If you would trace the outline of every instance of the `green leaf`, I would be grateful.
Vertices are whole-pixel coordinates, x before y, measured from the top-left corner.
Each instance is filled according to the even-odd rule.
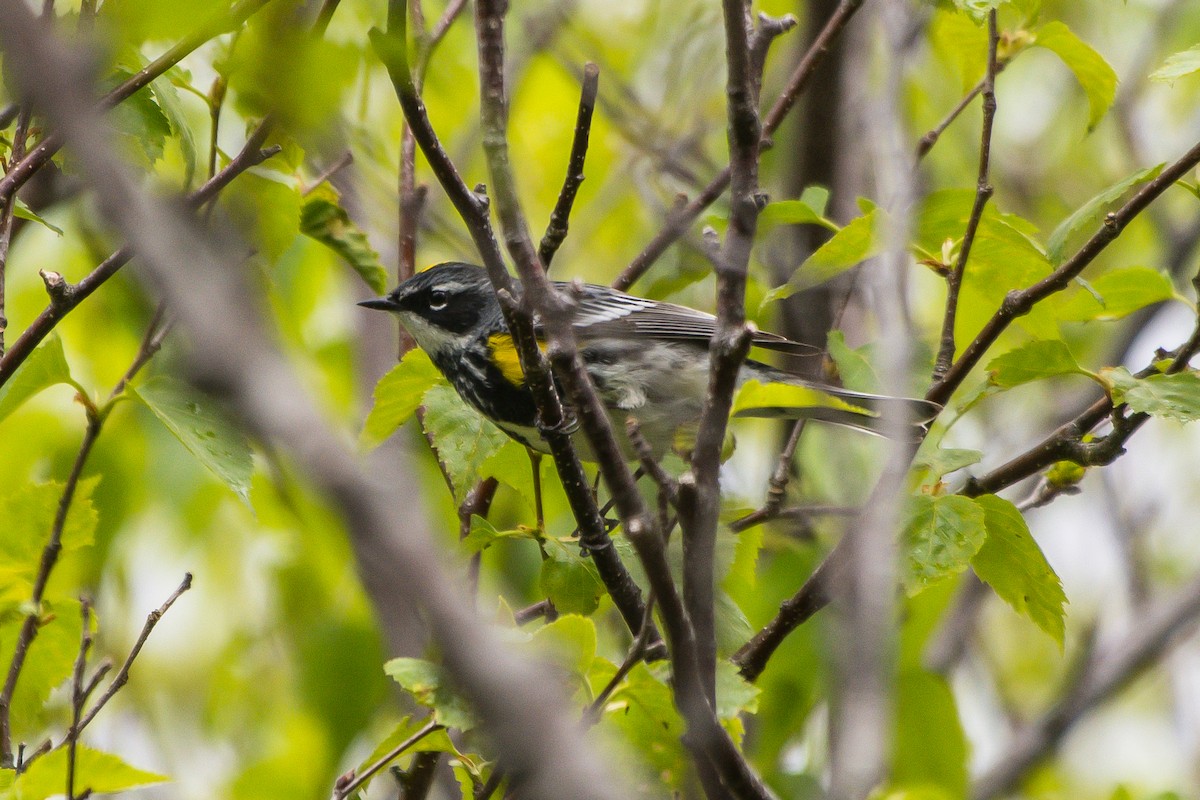
[[[942,479],[945,475],[980,462],[983,456],[982,452],[975,450],[931,447],[923,448],[914,461],[914,467],[924,471],[925,475],[922,482],[937,481]]]
[[[837,225],[823,216],[821,211],[814,208],[803,200],[786,200],[769,203],[760,213],[758,223],[764,232],[779,225],[805,224],[815,224],[835,232],[840,229]]]
[[[971,499],[960,496],[946,496],[935,498],[924,495],[910,497],[905,517],[902,535],[902,551],[905,555],[901,581],[909,595],[915,595],[923,589],[965,569],[984,542],[986,535],[983,509]]]
[[[1051,21],[1037,31],[1034,43],[1055,53],[1073,73],[1087,95],[1089,106],[1088,131],[1092,130],[1111,106],[1115,97],[1117,82],[1116,73],[1104,58],[1089,45],[1081,40],[1063,22]]]
[[[38,634],[30,648],[12,700],[11,715],[14,737],[18,742],[39,735],[54,717],[53,704],[48,702],[58,688],[70,677],[79,648],[82,624],[78,600],[57,597],[44,600],[40,609]],[[19,614],[9,613],[5,622],[0,624],[0,663],[7,665],[12,661],[14,647],[28,607],[24,607]],[[29,597],[27,593],[24,599],[27,604]]]
[[[1130,267],[1110,271],[1091,282],[1088,287],[1072,294],[1054,310],[1054,315],[1062,321],[1116,320],[1147,306],[1175,298],[1174,288],[1169,277],[1159,271],[1144,267]]]
[[[25,361],[0,389],[0,421],[4,420],[27,400],[44,389],[60,383],[74,384],[65,356],[60,338],[56,334],[52,334],[31,353]]]
[[[115,755],[96,750],[81,744],[76,746],[75,761],[75,786],[77,790],[88,789],[94,795],[114,793],[166,781],[168,777],[131,766]],[[11,791],[13,797],[22,800],[38,800],[65,793],[65,781],[68,753],[66,747],[60,747],[34,761],[16,780]]]
[[[583,558],[566,545],[554,541],[546,543],[546,558],[542,561],[539,579],[540,590],[553,604],[560,613],[569,614],[589,615],[595,611],[605,591],[591,560]]]
[[[261,254],[271,263],[276,262],[291,246],[299,233],[301,198],[293,177],[264,167],[256,167],[244,173],[221,194],[220,203],[226,208],[242,235],[257,245]]]
[[[816,408],[827,408],[874,416],[873,412],[811,387],[776,382],[764,383],[754,379],[746,381],[734,397],[732,414],[736,416],[772,416],[795,409]]]
[[[1110,388],[1114,405],[1126,404],[1133,411],[1174,419],[1185,423],[1200,419],[1200,376],[1194,370],[1172,374],[1158,374],[1142,379],[1131,376],[1125,368],[1101,369],[1101,377]]]
[[[722,658],[717,660],[716,679],[716,713],[720,719],[729,719],[744,713],[755,713],[758,709],[758,700],[763,690],[745,680],[736,666],[729,659]]]
[[[1139,171],[1105,189],[1093,197],[1061,223],[1050,236],[1047,248],[1048,256],[1052,264],[1056,266],[1062,262],[1066,245],[1070,237],[1084,227],[1096,224],[1103,215],[1106,209],[1134,187],[1158,176],[1165,164],[1160,164]]]
[[[977,576],[992,587],[995,592],[1019,614],[1028,618],[1062,646],[1064,640],[1066,599],[1060,580],[1046,559],[1019,511],[1011,502],[992,495],[984,495],[975,500],[983,511],[987,538],[970,562]]]
[[[1162,66],[1148,76],[1150,80],[1171,83],[1178,79],[1200,71],[1200,45],[1195,45],[1187,50],[1175,53],[1167,57]]]
[[[61,237],[64,234],[62,229],[50,223],[34,212],[19,198],[15,198],[15,204],[13,213],[15,217],[38,223],[52,231]]]
[[[867,392],[877,391],[879,387],[879,379],[869,361],[862,351],[853,349],[846,345],[843,331],[838,330],[830,330],[827,340],[827,348],[845,387],[854,391]]]
[[[375,748],[368,757],[362,760],[355,771],[359,776],[368,768],[424,728],[427,723],[427,719],[416,719],[406,716]],[[445,729],[440,729],[427,734],[407,749],[405,753],[428,752],[441,752],[463,757],[456,747]],[[386,770],[382,770],[362,784],[361,791],[365,792],[375,777],[387,774]]]
[[[628,751],[648,767],[648,771],[656,780],[655,785],[679,786],[690,772],[689,761],[681,743],[685,727],[675,705],[671,688],[644,663],[640,662],[630,671],[625,680],[613,693],[605,707],[602,725],[615,728],[618,740],[628,744]],[[598,692],[615,671],[615,667],[605,673],[593,673],[593,690]]]
[[[788,297],[799,291],[828,281],[850,268],[873,256],[878,250],[875,232],[880,211],[873,209],[862,216],[856,218],[842,228],[803,262],[787,283],[768,292],[764,298],[763,304]]]
[[[114,129],[121,135],[127,153],[148,169],[163,156],[165,143],[172,130],[170,123],[149,87],[144,87],[109,111],[108,116],[112,121]],[[133,71],[121,69],[111,78],[111,87],[132,78]]]
[[[196,142],[184,107],[175,86],[168,77],[160,77],[151,83],[150,87],[170,127],[172,134],[178,138],[181,153],[185,163],[185,173],[184,186],[190,186],[198,163]]]
[[[156,376],[134,388],[127,389],[131,396],[144,403],[196,459],[246,502],[253,468],[251,447],[245,437],[211,401],[198,395],[183,383]]]
[[[537,654],[577,676],[586,684],[587,675],[596,656],[597,634],[595,624],[589,619],[576,613],[568,613],[536,630],[528,644]]]
[[[351,266],[371,289],[380,294],[386,291],[388,276],[366,236],[341,206],[337,192],[327,184],[320,184],[304,201],[300,211],[300,231],[333,250]]]
[[[424,395],[425,414],[424,423],[426,432],[432,437],[439,461],[447,473],[454,488],[455,499],[461,501],[479,477],[483,464],[507,442],[506,435],[458,396],[454,389],[445,384],[435,384]]]
[[[1090,374],[1076,362],[1065,342],[1058,340],[1033,340],[995,358],[987,364],[991,384],[1004,388],[1011,388],[1025,383],[1063,374]]]
[[[944,790],[949,798],[966,798],[968,781],[968,747],[959,717],[953,693],[944,678],[918,668],[901,669],[896,684],[895,749],[892,760],[892,781],[899,786],[935,786]]]
[[[385,663],[384,670],[421,705],[433,710],[434,719],[440,724],[465,731],[474,727],[475,721],[465,702],[453,693],[446,685],[442,668],[429,661],[413,658],[402,657],[392,659]]]
[[[459,544],[466,554],[471,555],[483,551],[499,540],[506,539],[525,539],[537,541],[537,537],[534,531],[525,529],[499,530],[486,519],[478,515],[472,515],[470,531],[468,535],[461,540]]]
[[[423,350],[415,348],[406,353],[398,364],[382,377],[376,385],[373,394],[373,404],[360,435],[360,442],[367,447],[377,446],[388,438],[415,413],[429,389],[436,384],[444,382],[444,378]]]
[[[50,536],[64,489],[64,484],[57,482],[25,484],[14,489],[0,499],[0,549],[0,613],[28,600],[44,547]],[[78,482],[63,528],[60,541],[63,552],[68,553],[93,544],[98,517],[92,502],[92,496],[100,476],[92,476]]]

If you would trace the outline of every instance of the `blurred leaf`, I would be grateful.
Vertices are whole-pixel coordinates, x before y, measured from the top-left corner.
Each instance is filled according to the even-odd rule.
[[[983,510],[971,499],[960,496],[946,496],[935,498],[923,495],[917,495],[909,498],[902,529],[902,583],[910,596],[933,584],[965,569],[986,539]]]
[[[1115,97],[1117,82],[1116,73],[1103,57],[1089,45],[1081,40],[1063,22],[1051,21],[1036,32],[1035,44],[1048,49],[1055,53],[1073,73],[1085,91],[1089,104],[1088,131],[1092,130],[1108,110]]]
[[[98,23],[105,23],[108,30],[119,32],[131,46],[150,40],[176,40],[193,31],[217,13],[229,8],[229,0],[191,0],[187,3],[165,3],[160,0],[106,0],[101,8]]]
[[[438,382],[427,391],[423,399],[426,410],[424,420],[425,430],[432,438],[439,459],[453,484],[455,500],[460,502],[478,479],[484,462],[507,442],[506,435],[474,409],[466,405],[451,386]]]
[[[170,127],[171,133],[178,138],[181,153],[185,163],[185,186],[191,186],[198,163],[196,142],[184,108],[175,85],[168,79],[164,77],[156,79],[149,85]]]
[[[1101,369],[1100,376],[1111,389],[1114,405],[1126,404],[1134,411],[1177,420],[1185,423],[1200,419],[1200,377],[1194,370],[1171,374],[1155,374],[1143,379],[1135,378],[1123,367]]]
[[[745,382],[735,395],[732,410],[732,415],[746,417],[768,417],[783,416],[795,409],[818,408],[828,408],[874,416],[873,412],[850,403],[814,388],[777,382],[765,383],[753,379]]]
[[[498,540],[505,539],[525,539],[537,541],[537,537],[534,531],[518,529],[510,530],[499,530],[486,519],[478,515],[472,515],[469,534],[459,542],[460,546],[466,554],[472,555],[486,549]]]
[[[115,755],[99,751],[81,744],[76,746],[75,761],[75,787],[88,789],[94,795],[119,792],[143,786],[165,782],[167,777],[131,766]],[[66,747],[59,747],[34,761],[16,780],[11,790],[14,800],[36,800],[64,794],[68,753]]]
[[[291,246],[299,232],[301,198],[294,179],[290,176],[262,167],[256,167],[242,174],[221,194],[219,202],[226,208],[246,239],[258,245],[263,256],[271,263],[276,262]]]
[[[535,631],[528,644],[542,657],[550,659],[556,664],[577,676],[585,683],[590,668],[596,656],[597,634],[595,625],[589,618],[573,613],[566,613]]]
[[[1089,287],[1073,294],[1053,309],[1055,316],[1062,321],[1112,320],[1121,318],[1149,305],[1170,300],[1176,296],[1170,278],[1159,271],[1144,267],[1130,267],[1109,271],[1090,283]]]
[[[1059,579],[1032,536],[1019,510],[1010,502],[994,495],[986,495],[975,499],[984,512],[987,539],[971,561],[971,565],[978,577],[990,585],[996,593],[1018,613],[1032,621],[1060,645],[1064,643],[1066,597]]]
[[[387,289],[388,276],[366,236],[350,218],[348,214],[340,205],[338,193],[327,184],[321,184],[304,200],[300,213],[300,232],[327,246],[343,258],[375,293],[383,294]]]
[[[0,422],[8,417],[27,400],[44,389],[60,383],[74,384],[65,356],[61,340],[56,333],[52,333],[28,357],[24,362],[0,389]]]
[[[837,372],[846,388],[862,392],[873,392],[878,390],[879,384],[878,377],[866,356],[859,350],[852,349],[846,345],[843,331],[838,330],[830,330],[827,340],[827,349],[837,368]]]
[[[719,718],[728,719],[743,713],[755,713],[758,709],[758,701],[761,694],[761,689],[745,680],[736,666],[727,659],[718,659],[716,673],[716,713]]]
[[[1162,66],[1148,76],[1150,80],[1171,83],[1180,78],[1200,71],[1200,45],[1195,45],[1187,50],[1175,53],[1167,57]]]
[[[987,31],[972,16],[939,8],[934,14],[930,28],[930,40],[939,57],[952,67],[957,76],[961,91],[966,94],[984,75],[987,59]]]
[[[873,256],[878,250],[875,233],[879,211],[874,210],[854,219],[836,233],[803,262],[788,282],[768,292],[763,300],[763,304],[788,297],[800,290],[812,287],[830,280],[850,268]]]
[[[131,396],[145,404],[197,460],[247,503],[250,480],[253,470],[251,447],[245,437],[209,399],[201,397],[184,384],[167,378],[155,377],[127,390]]]
[[[1103,216],[1107,208],[1114,203],[1134,187],[1158,176],[1165,164],[1160,164],[1139,171],[1105,189],[1093,197],[1061,223],[1053,232],[1048,240],[1047,253],[1052,264],[1056,266],[1062,262],[1066,245],[1071,236],[1083,228],[1097,223]]]
[[[546,556],[542,562],[539,580],[540,591],[551,601],[561,614],[589,615],[595,611],[605,591],[590,559],[585,559],[562,544],[549,541],[545,549]]]
[[[17,196],[13,212],[15,217],[38,223],[52,231],[61,237],[64,233],[62,229],[50,223],[34,212]]]
[[[377,446],[388,438],[413,415],[422,402],[425,394],[431,387],[445,380],[424,351],[414,347],[406,353],[398,364],[386,373],[377,383],[373,392],[373,404],[359,437],[361,443],[369,448]]]
[[[803,224],[815,224],[835,232],[840,229],[837,225],[823,216],[821,211],[815,209],[803,200],[783,200],[769,203],[760,213],[758,223],[764,232],[780,225]]]
[[[923,448],[914,461],[914,466],[926,472],[925,481],[937,481],[948,474],[980,462],[984,456],[980,450],[930,447]]]
[[[892,758],[892,782],[898,786],[935,786],[944,790],[948,798],[966,798],[968,782],[968,747],[959,717],[953,693],[943,677],[918,668],[907,668],[899,673],[896,687],[895,748]]]
[[[139,90],[127,99],[113,108],[108,115],[115,129],[121,136],[125,144],[124,150],[141,165],[148,168],[162,158],[167,137],[172,134],[172,126],[148,85]],[[119,70],[111,79],[106,89],[132,78],[133,71]]]
[[[392,659],[385,663],[384,670],[422,706],[432,709],[435,721],[447,727],[465,731],[474,728],[475,721],[465,702],[458,697],[446,686],[442,669],[432,662],[420,659],[403,657]]]
[[[1010,388],[1026,383],[1054,376],[1069,374],[1091,375],[1076,362],[1065,342],[1058,340],[1034,340],[1011,350],[991,360],[986,366],[991,384],[1005,388]]]
[[[5,522],[0,527],[0,616],[7,609],[28,601],[44,547],[49,539],[65,486],[57,481],[19,486],[0,498],[0,518]],[[59,541],[63,552],[67,553],[93,544],[98,517],[92,502],[92,496],[101,476],[91,476],[78,482]]]
[[[652,786],[657,790],[664,784],[669,787],[679,787],[687,773],[689,760],[681,744],[681,738],[685,731],[684,723],[676,708],[670,687],[643,662],[636,665],[613,693],[605,707],[603,723],[616,729],[631,755],[644,760],[657,780]],[[601,675],[593,678],[593,690],[598,691],[607,680]],[[649,796],[664,796],[661,791]]]

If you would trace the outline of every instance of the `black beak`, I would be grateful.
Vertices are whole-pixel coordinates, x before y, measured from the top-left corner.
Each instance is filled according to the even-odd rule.
[[[398,309],[399,305],[389,297],[385,296],[359,302],[357,305],[370,309],[385,311],[393,311]]]

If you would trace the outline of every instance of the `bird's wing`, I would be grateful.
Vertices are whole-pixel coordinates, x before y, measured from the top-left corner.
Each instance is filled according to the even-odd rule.
[[[716,330],[716,316],[679,305],[635,297],[604,286],[586,285],[581,292],[567,291],[577,300],[572,322],[580,338],[650,338],[666,340],[691,341],[707,345]],[[814,348],[788,339],[773,333],[755,330],[751,339],[755,346],[795,354],[808,355],[819,352]]]

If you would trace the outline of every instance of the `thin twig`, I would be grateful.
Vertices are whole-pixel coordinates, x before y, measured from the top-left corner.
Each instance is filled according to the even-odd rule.
[[[84,676],[88,656],[93,640],[91,628],[91,601],[86,597],[81,599],[80,610],[82,623],[81,644],[73,667],[71,687],[72,723],[66,738],[67,748],[67,763],[66,792],[67,800],[75,800],[76,761],[80,715],[86,698],[84,683]]]
[[[589,141],[590,129],[598,92],[599,69],[596,64],[589,62],[584,66],[583,79],[576,123],[565,179],[538,250],[539,260],[548,272],[552,260],[568,233],[570,216],[577,193],[585,178],[584,169]]]
[[[731,523],[730,528],[736,533],[775,518],[780,510],[786,495],[786,489],[790,480],[792,460],[805,428],[806,420],[800,419],[793,422],[788,439],[777,460],[775,469],[769,481],[766,499],[762,507]]]
[[[8,322],[6,296],[8,258],[15,225],[16,194],[12,194],[7,200],[0,199],[0,359],[5,354],[5,336]],[[20,162],[24,155],[31,117],[31,111],[28,106],[23,106],[17,116],[17,125],[14,133],[11,151],[11,162]]]
[[[70,733],[77,737],[81,733],[112,698],[128,681],[131,668],[156,625],[180,596],[192,587],[192,573],[186,573],[184,579],[168,598],[156,609],[149,613],[138,637],[112,681],[78,724],[72,726]]]
[[[369,780],[389,763],[426,737],[445,727],[431,719],[425,725],[361,772],[351,780],[337,786],[333,794],[334,800],[344,800],[352,794],[364,783]]]
[[[54,329],[63,318],[122,268],[134,255],[133,248],[126,244],[113,253],[76,284],[63,284],[53,291],[50,304],[35,318],[0,359],[0,386],[4,385],[34,350]],[[243,148],[224,168],[202,186],[188,196],[188,207],[198,208],[212,199],[237,176],[280,152],[281,147],[276,144],[260,150],[269,130],[264,122],[251,134]]]
[[[1037,303],[1064,289],[1116,239],[1128,224],[1147,208],[1160,195],[1200,162],[1200,141],[1145,185],[1117,211],[1107,214],[1099,230],[1069,259],[1056,268],[1050,275],[1027,288],[1009,292],[1002,304],[942,378],[926,392],[926,399],[943,405],[1014,320],[1030,312]]]
[[[303,196],[308,196],[319,187],[326,182],[330,180],[333,176],[353,163],[353,153],[348,150],[319,173],[302,193]]]
[[[837,37],[862,5],[865,0],[842,0],[793,72],[785,89],[762,120],[762,136],[766,145],[795,103]],[[612,284],[614,288],[626,290],[641,277],[666,250],[673,243],[688,230],[692,223],[714,202],[721,197],[730,184],[731,168],[727,166],[690,202],[681,210],[668,216],[661,230],[630,263]]]
[[[646,619],[630,647],[623,661],[615,673],[585,711],[583,717],[584,726],[590,727],[599,722],[602,717],[604,707],[615,690],[634,667],[644,659],[646,651],[650,643],[653,629],[652,617],[654,605],[654,596],[652,592],[647,598],[646,609]]]
[[[239,27],[270,0],[241,0],[227,12],[207,21],[160,56],[104,95],[99,102],[101,108],[108,109],[120,104],[163,74],[185,57],[211,39]],[[22,159],[13,166],[0,182],[0,203],[6,202],[18,189],[56,154],[63,144],[62,138],[55,132],[47,136]]]
[[[989,171],[993,124],[997,107],[995,95],[995,79],[997,71],[997,50],[999,38],[996,9],[988,12],[988,41],[986,71],[983,81],[983,117],[976,194],[955,265],[946,276],[947,290],[940,345],[932,376],[933,383],[941,380],[949,369],[955,354],[955,329],[959,295],[971,249],[985,208],[994,191],[989,179]]]

